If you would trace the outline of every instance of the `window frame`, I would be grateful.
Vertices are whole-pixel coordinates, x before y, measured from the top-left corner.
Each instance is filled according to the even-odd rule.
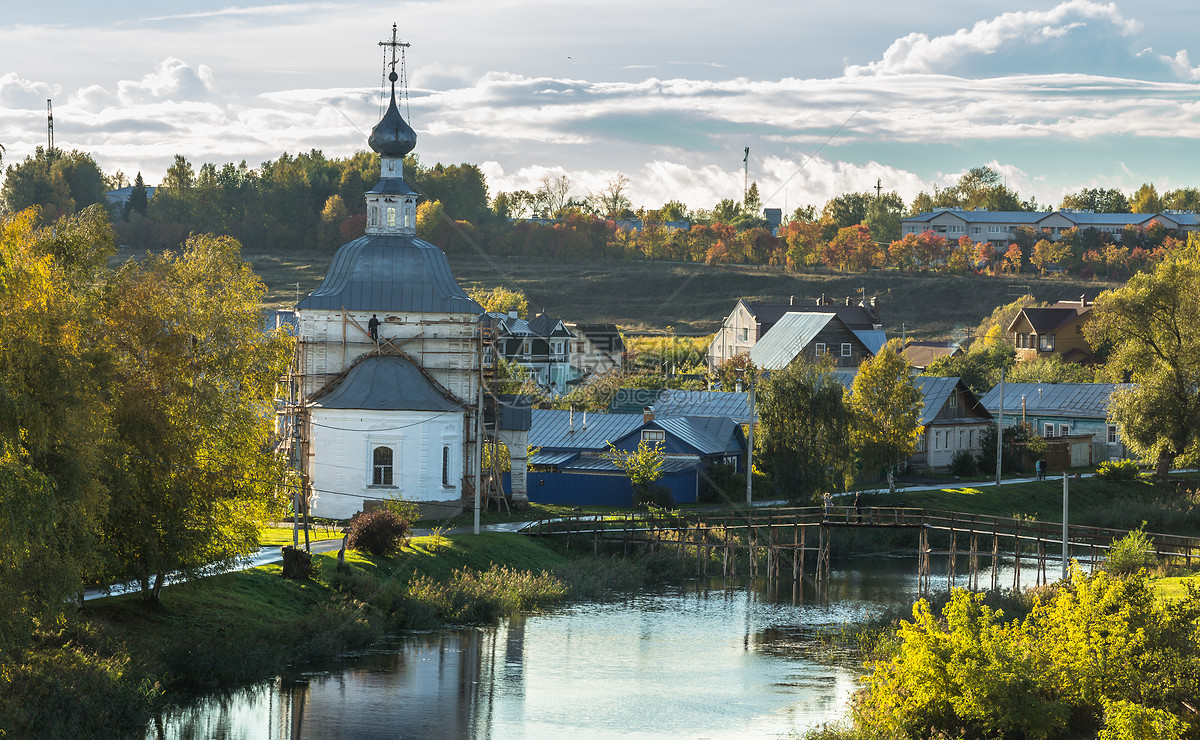
[[[848,342],[842,342],[841,345],[841,357],[852,357],[852,344]]]
[[[1054,430],[1055,428],[1053,422],[1044,422],[1043,425],[1043,435],[1042,435],[1044,439],[1050,439],[1054,437]]]
[[[817,342],[814,346],[814,352],[816,356],[821,356],[826,354],[827,352],[826,344],[823,342]]]
[[[370,486],[387,487],[395,487],[395,467],[396,451],[391,445],[381,444],[373,447],[371,451],[371,459],[372,463],[370,481]],[[381,452],[386,452],[386,462],[381,462]]]
[[[660,442],[665,443],[666,439],[665,435],[665,431],[657,429],[642,429],[641,431],[640,440],[644,442]]]

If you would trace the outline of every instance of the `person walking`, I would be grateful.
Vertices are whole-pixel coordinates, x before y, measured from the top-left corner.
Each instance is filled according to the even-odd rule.
[[[856,523],[862,523],[861,504],[861,492],[856,492],[854,503],[854,507],[856,518]]]
[[[823,521],[827,521],[828,520],[832,510],[833,502],[831,493],[826,492],[823,497],[824,508]]]
[[[379,327],[381,322],[377,319],[377,314],[373,314],[368,323],[368,333],[373,342],[378,343],[379,339]]]

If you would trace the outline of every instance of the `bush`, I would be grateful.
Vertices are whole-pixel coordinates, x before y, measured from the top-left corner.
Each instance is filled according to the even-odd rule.
[[[388,508],[379,508],[367,511],[360,512],[351,519],[348,529],[348,544],[353,549],[376,556],[385,556],[397,550],[403,543],[409,532],[410,522],[400,517]]]
[[[1187,726],[1183,720],[1163,710],[1147,707],[1128,701],[1105,701],[1104,712],[1105,725],[1098,736],[1098,740],[1140,740],[1151,737],[1155,740],[1178,740],[1184,736]]]
[[[1156,557],[1152,540],[1140,528],[1132,531],[1128,535],[1114,541],[1107,555],[1104,569],[1112,574],[1125,575],[1136,573],[1144,568],[1152,568],[1156,563]]]
[[[420,518],[419,506],[416,502],[405,499],[398,495],[390,495],[383,503],[383,507],[392,512],[402,519],[410,523],[418,521]]]
[[[1139,474],[1139,470],[1135,461],[1131,460],[1120,460],[1116,461],[1107,461],[1101,464],[1097,470],[1097,477],[1109,481],[1132,481],[1137,480]]]
[[[951,473],[955,476],[963,477],[973,475],[979,471],[978,462],[975,455],[969,450],[964,449],[958,451],[952,458],[949,468]]]
[[[637,508],[647,508],[651,506],[662,508],[670,508],[674,502],[669,488],[663,484],[651,483],[643,486],[634,486],[633,505]]]

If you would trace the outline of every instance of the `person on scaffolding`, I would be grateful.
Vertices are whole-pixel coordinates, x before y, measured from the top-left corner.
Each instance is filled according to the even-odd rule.
[[[368,332],[373,342],[378,344],[379,338],[378,330],[381,322],[377,319],[377,314],[373,314],[368,324]]]

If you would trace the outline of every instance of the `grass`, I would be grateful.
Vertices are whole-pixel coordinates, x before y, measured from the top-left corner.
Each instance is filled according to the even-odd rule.
[[[481,511],[481,525],[534,521],[545,518],[575,516],[594,514],[624,513],[630,509],[602,506],[576,506],[545,504],[530,502],[528,507],[508,511],[500,510],[491,510]],[[415,526],[419,528],[434,526],[453,527],[472,526],[474,519],[473,510],[466,510],[453,517],[418,521]]]
[[[1191,583],[1200,586],[1200,575],[1192,575],[1188,576],[1176,576],[1151,579],[1150,584],[1157,596],[1168,601],[1179,601],[1188,595],[1187,583]]]
[[[449,257],[452,270],[462,286],[513,284],[527,293],[531,311],[542,311],[576,322],[615,323],[626,330],[661,330],[670,325],[681,333],[708,334],[716,330],[740,297],[752,301],[787,302],[790,295],[807,304],[824,295],[840,298],[857,294],[861,288],[880,297],[884,329],[897,336],[903,327],[909,337],[941,340],[979,323],[996,306],[1012,301],[1014,284],[1033,293],[1040,300],[1076,299],[1081,294],[1093,295],[1120,283],[1061,276],[1022,275],[1014,277],[916,275],[874,271],[866,273],[789,273],[781,268],[664,262],[629,262],[594,260],[549,261],[529,258],[494,258],[504,275],[478,255],[453,254]],[[287,308],[295,304],[297,293],[302,297],[319,287],[331,261],[333,252],[272,254],[247,252],[243,255],[268,286],[267,308]],[[137,255],[136,250],[121,250],[120,259]]]
[[[264,547],[269,546],[278,546],[291,545],[293,541],[293,528],[289,526],[261,525],[259,529],[259,545]],[[309,541],[318,541],[332,539],[340,539],[343,535],[339,528],[332,525],[318,525],[309,530]],[[299,542],[304,543],[304,533],[299,532]]]

